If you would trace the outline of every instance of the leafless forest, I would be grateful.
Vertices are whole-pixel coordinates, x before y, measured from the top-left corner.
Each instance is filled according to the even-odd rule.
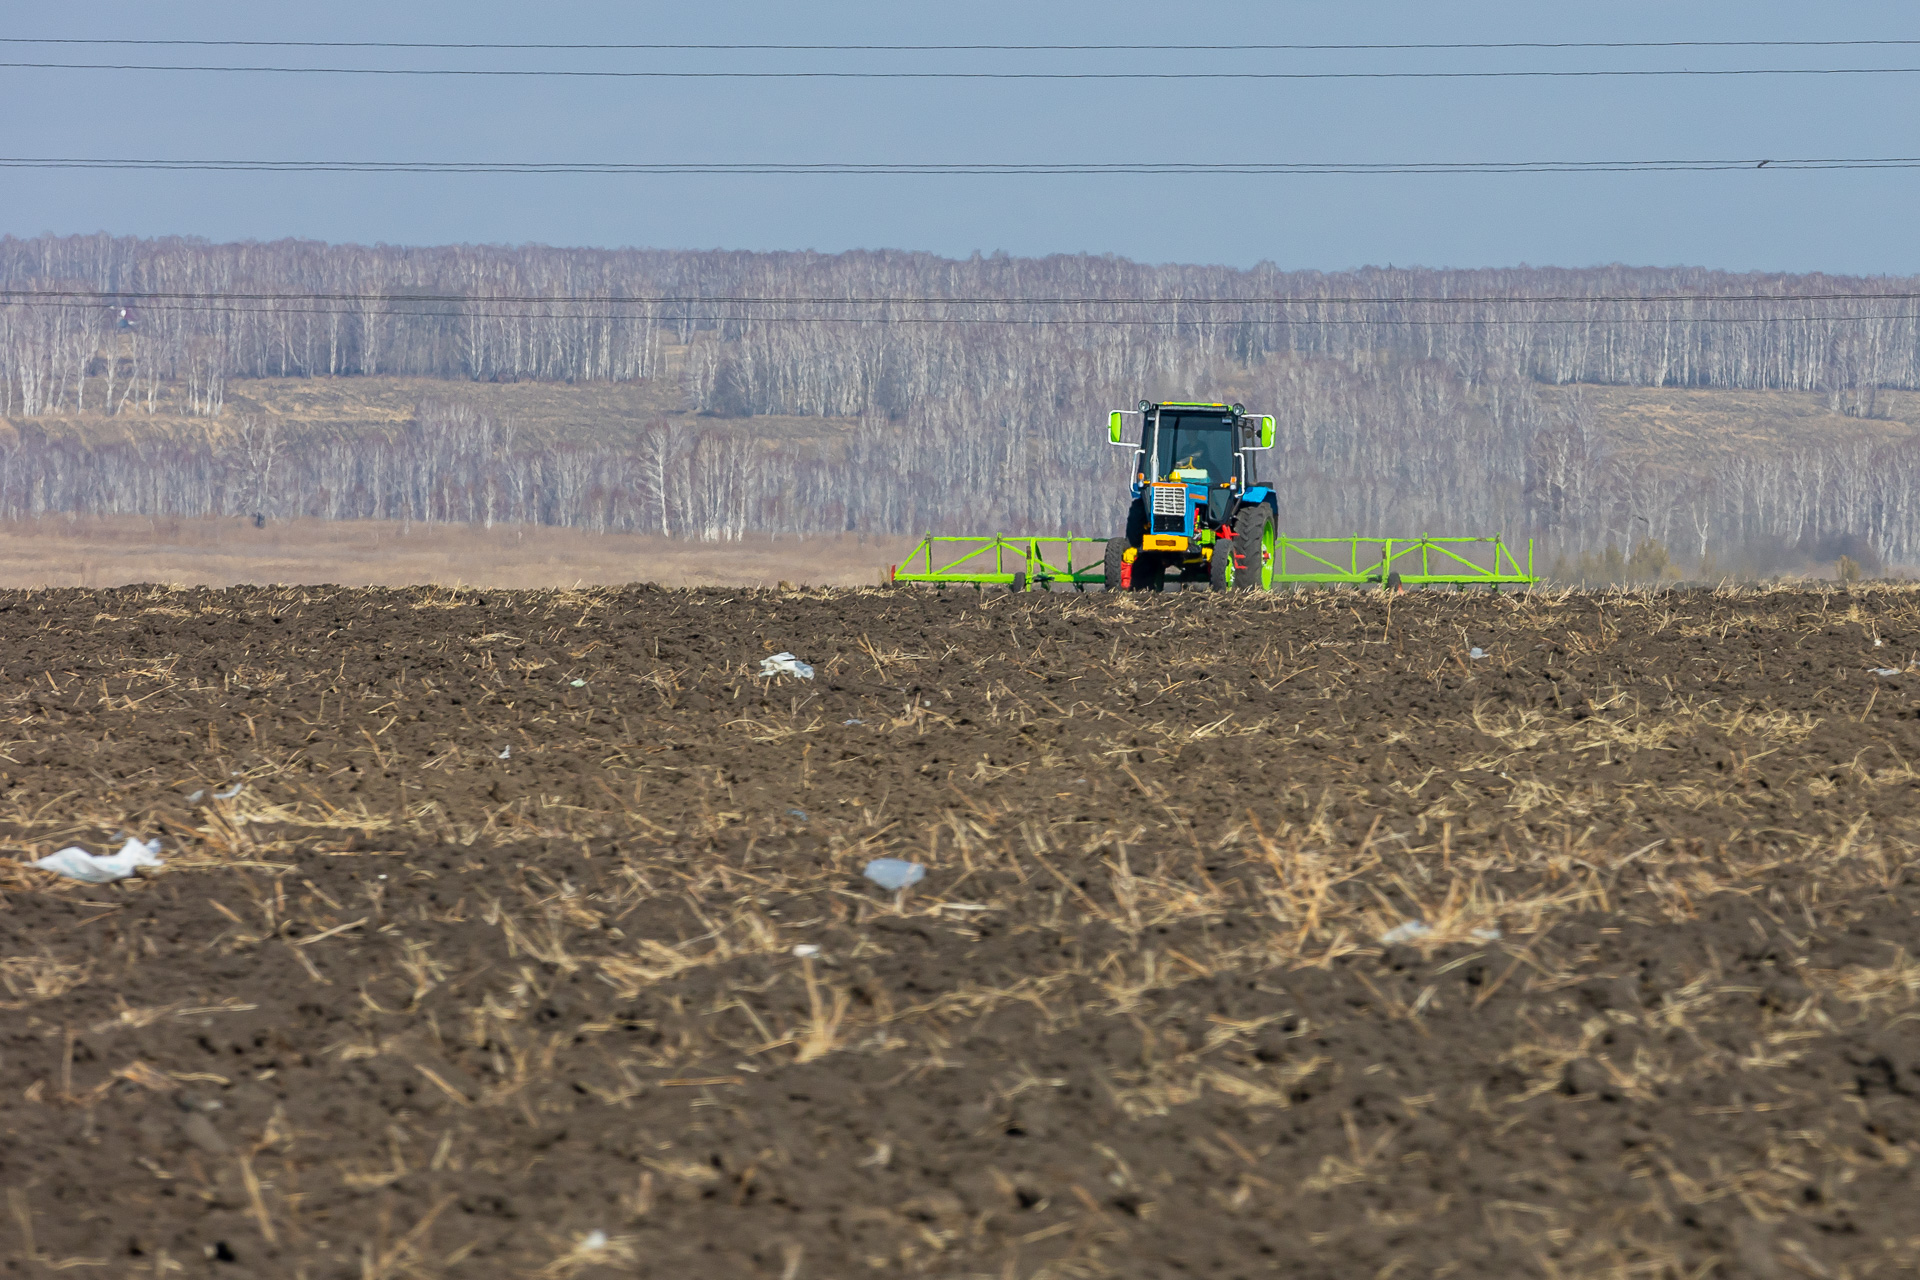
[[[772,254],[484,247],[405,248],[98,238],[0,239],[0,284],[9,289],[108,295],[0,303],[0,413],[21,429],[0,452],[0,519],[57,512],[531,522],[725,540],[749,532],[1110,531],[1125,458],[1103,442],[1100,415],[1142,397],[1230,395],[1280,419],[1280,444],[1261,461],[1298,533],[1496,532],[1539,537],[1566,556],[1655,538],[1683,564],[1788,555],[1920,560],[1920,445],[1840,437],[1815,451],[1738,459],[1707,470],[1629,469],[1608,455],[1578,396],[1544,403],[1540,385],[1597,384],[1820,391],[1841,414],[1876,417],[1887,391],[1920,387],[1920,326],[1914,281],[1649,269],[1300,272],[1144,265],[1106,256],[945,259],[913,253]],[[689,405],[714,416],[708,430],[664,427],[613,445],[530,440],[461,402],[457,383],[484,380],[624,381],[665,376],[671,347]],[[222,411],[228,380],[264,376],[339,377],[405,373],[449,380],[403,433],[287,439]],[[45,415],[150,413],[163,385],[207,421],[204,432],[90,445],[33,426]],[[861,425],[834,447],[758,441],[735,419],[770,413],[855,417]],[[1170,307],[1132,299],[1200,298]]]

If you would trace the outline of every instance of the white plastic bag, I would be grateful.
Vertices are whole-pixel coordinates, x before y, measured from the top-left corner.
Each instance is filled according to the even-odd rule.
[[[789,674],[804,679],[814,679],[814,668],[789,652],[781,652],[762,660],[760,674],[764,677],[771,677],[783,674]]]
[[[1380,936],[1379,941],[1383,944],[1391,946],[1413,942],[1430,934],[1433,929],[1423,921],[1408,920],[1388,930]]]
[[[882,857],[871,860],[865,867],[863,873],[865,877],[883,889],[895,891],[903,890],[921,881],[926,876],[926,868],[920,864],[899,859]]]
[[[88,883],[108,883],[134,875],[137,868],[163,866],[157,855],[161,847],[159,840],[143,841],[130,837],[116,855],[94,855],[76,846],[62,849],[29,865]]]

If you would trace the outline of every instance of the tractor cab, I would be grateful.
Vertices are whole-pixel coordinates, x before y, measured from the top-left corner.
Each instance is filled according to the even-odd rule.
[[[1257,481],[1254,453],[1272,445],[1273,418],[1248,414],[1239,404],[1143,401],[1135,412],[1115,411],[1109,418],[1110,443],[1133,447],[1134,461],[1126,536],[1110,541],[1107,556],[1107,584],[1110,589],[1156,589],[1168,579],[1210,581],[1216,589],[1267,584],[1271,574],[1270,553],[1279,518],[1272,490]],[[1138,434],[1129,432],[1127,418],[1139,416]],[[1255,555],[1250,563],[1244,536],[1253,540]]]

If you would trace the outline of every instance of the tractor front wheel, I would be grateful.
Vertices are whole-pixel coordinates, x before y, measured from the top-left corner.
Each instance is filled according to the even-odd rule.
[[[1106,547],[1104,561],[1105,588],[1110,591],[1159,591],[1164,589],[1163,582],[1166,565],[1164,558],[1157,555],[1135,551],[1131,562],[1126,558],[1133,545],[1126,537],[1109,539]]]
[[[1209,563],[1210,589],[1216,592],[1230,591],[1237,585],[1236,568],[1234,554],[1235,538],[1219,537],[1214,541]]]
[[[1234,519],[1234,535],[1231,541],[1231,586],[1236,590],[1271,589],[1277,536],[1271,510],[1263,504],[1243,508]]]
[[[1106,545],[1104,559],[1104,586],[1107,591],[1114,592],[1126,589],[1128,576],[1125,555],[1130,545],[1126,537],[1114,537]]]

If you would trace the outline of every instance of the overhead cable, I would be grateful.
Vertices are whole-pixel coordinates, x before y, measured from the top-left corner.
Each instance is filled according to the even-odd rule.
[[[1685,49],[1902,47],[1920,45],[1920,39],[1623,41],[1523,41],[1419,43],[1260,43],[1164,44],[1088,43],[1066,44],[870,44],[723,43],[346,41],[16,36],[0,38],[0,44],[142,47],[204,47],[531,51],[757,51],[780,52],[1270,52]]]
[[[1718,324],[1847,323],[1920,320],[1918,313],[1729,316],[1591,317],[1489,316],[1443,319],[1358,317],[1298,318],[1260,316],[1214,317],[1183,315],[1136,317],[877,316],[823,316],[656,313],[580,313],[471,311],[416,311],[384,306],[313,308],[173,303],[141,304],[138,311],[284,316],[301,315],[355,318],[386,316],[405,318],[631,322],[642,321],[669,326],[677,324],[832,324],[873,327],[986,325],[1040,327],[1211,327],[1266,325],[1281,327],[1524,327],[1554,325],[1687,323]],[[16,300],[13,305],[60,310],[97,310],[99,304],[44,299]],[[1901,295],[1883,295],[1897,301]]]
[[[60,300],[115,305],[144,305],[156,302],[332,302],[365,303],[610,306],[740,305],[745,306],[913,305],[932,306],[1364,306],[1381,305],[1466,306],[1775,303],[1920,301],[1920,291],[1837,291],[1810,293],[1750,293],[1408,295],[1122,296],[1073,295],[990,296],[864,295],[614,295],[460,294],[412,292],[292,292],[109,290],[0,287],[0,301]]]
[[[397,68],[314,66],[44,62],[0,61],[0,69],[26,70],[321,75],[373,77],[595,79],[636,80],[1111,81],[1323,81],[1454,80],[1834,76],[1904,75],[1920,73],[1920,67],[1762,68],[1678,68],[1432,71],[1057,71],[625,70],[502,68]]]
[[[994,324],[1040,328],[1219,328],[1257,323],[1296,329],[1305,326],[1421,328],[1458,328],[1477,325],[1493,328],[1525,328],[1547,324],[1623,324],[1855,324],[1869,320],[1920,320],[1920,313],[1875,313],[1871,315],[1758,315],[1754,317],[1638,317],[1480,317],[1448,320],[1374,319],[1282,319],[1278,317],[1122,317],[852,317],[848,315],[671,315],[556,315],[534,311],[399,311],[378,306],[371,309],[283,309],[279,307],[206,307],[165,303],[149,311],[192,311],[225,315],[319,315],[357,319],[371,315],[441,320],[602,320],[624,322],[646,320],[667,326],[674,324],[850,324],[880,328],[894,324],[937,327],[946,324]],[[71,310],[83,308],[83,303],[32,301],[21,306]]]
[[[1657,173],[1724,172],[1759,169],[1793,171],[1897,170],[1920,167],[1920,157],[1788,158],[1748,157],[1677,159],[1344,162],[1302,161],[961,162],[603,161],[482,161],[276,160],[36,156],[0,158],[0,169],[99,170],[292,173],[445,174],[660,176],[687,175],[736,176],[1282,176],[1509,175],[1647,172]]]

